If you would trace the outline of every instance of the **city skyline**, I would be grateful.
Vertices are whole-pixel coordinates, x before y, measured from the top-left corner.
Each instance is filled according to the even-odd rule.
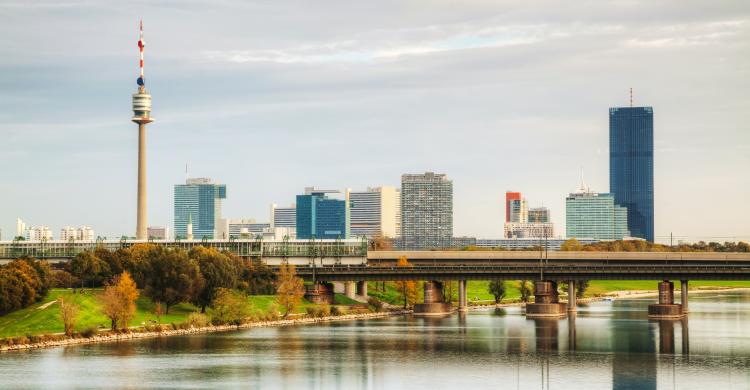
[[[454,236],[501,237],[502,194],[510,188],[522,191],[551,209],[553,221],[564,232],[564,196],[575,187],[579,165],[593,188],[608,189],[607,108],[626,105],[628,87],[635,87],[635,105],[653,106],[659,112],[655,125],[655,198],[657,241],[673,232],[677,236],[746,239],[750,181],[741,171],[750,165],[748,133],[745,128],[748,11],[735,5],[692,7],[640,4],[641,10],[662,15],[661,25],[628,19],[628,6],[595,8],[577,16],[528,6],[513,19],[504,15],[502,6],[452,12],[456,9],[434,7],[430,11],[435,27],[408,13],[387,20],[378,14],[363,23],[344,23],[341,27],[302,38],[305,34],[283,36],[262,44],[242,34],[217,45],[202,44],[244,26],[237,17],[215,8],[213,18],[226,18],[224,25],[213,24],[201,38],[177,25],[164,23],[165,9],[145,7],[137,12],[93,8],[76,16],[57,16],[44,6],[21,9],[3,5],[14,20],[1,27],[14,43],[6,66],[14,76],[0,76],[9,112],[18,114],[0,118],[9,151],[0,156],[0,163],[6,167],[0,190],[0,230],[10,233],[16,216],[34,225],[50,225],[56,231],[67,224],[92,226],[101,235],[133,234],[137,136],[128,122],[129,94],[135,72],[133,30],[141,16],[149,26],[149,89],[157,98],[153,114],[160,120],[149,127],[149,225],[171,225],[171,187],[180,181],[186,161],[198,176],[211,176],[233,188],[224,215],[263,220],[270,202],[290,203],[299,187],[312,184],[336,188],[397,185],[401,173],[432,171],[446,173],[455,181]],[[288,26],[294,18],[282,16],[284,5],[271,6],[267,15],[278,26]],[[261,40],[279,33],[273,22],[248,27]],[[696,206],[719,189],[727,210]],[[86,42],[84,55],[60,49],[62,40]],[[199,5],[185,5],[185,27],[200,17]],[[17,23],[49,23],[50,29],[32,35]],[[358,7],[342,7],[337,15],[362,22]],[[328,160],[308,161],[305,153],[342,151]],[[545,77],[534,84],[539,75],[553,76],[552,66],[562,66],[570,78]],[[595,69],[575,61],[576,55],[599,60]],[[71,28],[70,36],[53,36],[56,24]],[[299,23],[299,31],[316,31],[313,20]],[[533,51],[549,57],[550,66],[536,62]],[[85,106],[86,116],[66,115]],[[367,140],[367,154],[355,148]],[[527,145],[520,151],[504,143]],[[293,13],[316,11],[300,6]],[[55,199],[46,196],[55,187]]]

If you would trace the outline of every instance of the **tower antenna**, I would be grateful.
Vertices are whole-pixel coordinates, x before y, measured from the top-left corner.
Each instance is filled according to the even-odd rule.
[[[140,32],[139,38],[138,45],[140,53],[140,57],[139,68],[140,69],[139,78],[137,79],[137,83],[139,86],[139,90],[145,89],[144,68],[144,51],[145,43],[143,37],[143,23],[140,19],[139,34]]]
[[[632,109],[633,105],[633,89],[631,86],[630,91],[630,106]]]

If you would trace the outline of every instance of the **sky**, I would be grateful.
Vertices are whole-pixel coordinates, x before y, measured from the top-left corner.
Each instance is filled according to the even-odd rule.
[[[629,87],[634,89],[634,105],[654,107],[655,227],[658,242],[671,234],[681,239],[750,240],[750,2],[740,1],[427,1],[176,1],[0,0],[0,31],[4,55],[0,67],[0,221],[3,240],[14,236],[17,216],[30,225],[49,225],[57,237],[62,226],[92,226],[100,236],[134,235],[136,211],[137,127],[131,121],[131,98],[138,73],[138,20],[144,19],[146,84],[153,97],[153,122],[147,131],[149,225],[173,225],[173,185],[185,181],[187,164],[190,177],[209,177],[228,186],[223,216],[267,221],[270,202],[288,206],[306,186],[361,190],[369,186],[399,185],[401,173],[446,172],[454,186],[454,236],[501,237],[505,190],[522,191],[531,206],[549,206],[557,235],[565,235],[565,196],[579,187],[581,167],[592,191],[608,192],[608,107],[629,105]]]

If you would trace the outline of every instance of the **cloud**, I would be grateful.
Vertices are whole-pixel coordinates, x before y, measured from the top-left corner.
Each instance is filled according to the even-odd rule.
[[[713,22],[699,24],[683,24],[673,25],[651,29],[647,29],[641,32],[639,37],[626,40],[624,44],[631,47],[660,48],[679,47],[683,47],[713,44],[717,42],[740,34],[746,24],[744,20],[731,20],[727,21]]]

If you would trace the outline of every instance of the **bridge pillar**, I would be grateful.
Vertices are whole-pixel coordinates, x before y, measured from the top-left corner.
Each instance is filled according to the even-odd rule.
[[[686,280],[681,280],[681,311],[683,314],[687,314],[689,312],[688,307],[688,281]]]
[[[667,280],[660,282],[658,286],[659,293],[658,304],[653,304],[648,306],[648,317],[654,319],[678,319],[685,315],[682,311],[682,305],[674,304],[674,283]]]
[[[557,288],[557,283],[554,281],[536,281],[534,287],[535,303],[526,303],[526,317],[557,317],[564,316],[566,312],[566,304],[562,303],[559,303]]]
[[[416,315],[441,315],[449,313],[453,310],[452,305],[444,302],[443,293],[443,286],[442,282],[436,281],[426,281],[424,284],[424,304],[415,304],[413,312]]]
[[[344,292],[346,297],[351,299],[355,299],[356,295],[356,283],[352,281],[346,281],[348,282],[344,282]]]
[[[367,287],[368,289],[367,282],[368,281],[358,281],[356,287],[356,293],[361,296],[366,297],[368,296]]]
[[[322,303],[334,304],[334,289],[332,283],[320,282],[305,285],[305,292],[304,296],[308,301],[319,304]]]
[[[468,311],[467,287],[467,280],[458,280],[458,312],[464,312]]]
[[[575,281],[573,280],[569,280],[568,283],[568,302],[567,311],[572,313],[577,312],[577,298],[576,294]]]

